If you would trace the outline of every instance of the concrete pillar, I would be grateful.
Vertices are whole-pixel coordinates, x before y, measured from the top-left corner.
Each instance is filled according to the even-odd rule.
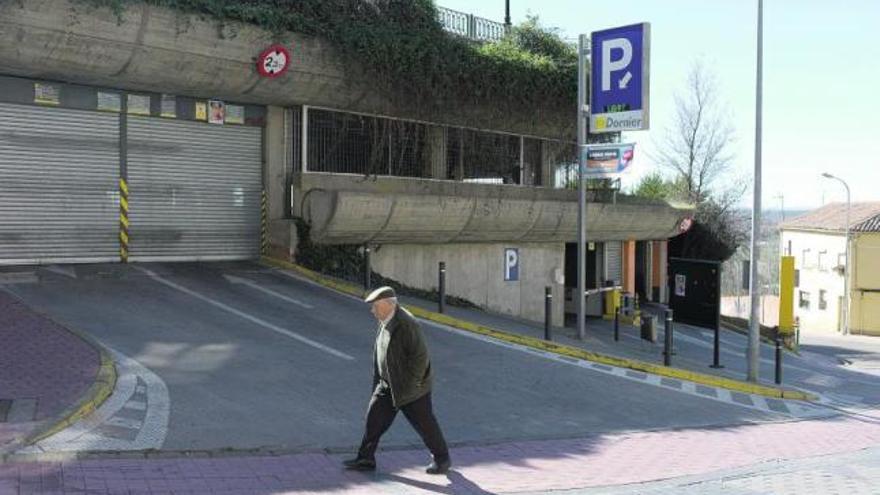
[[[662,241],[658,241],[659,275],[659,302],[665,304],[669,304],[668,283],[668,243],[667,239]]]
[[[634,294],[636,293],[635,278],[635,253],[636,241],[631,240],[623,242],[623,291]]]
[[[427,151],[428,157],[427,161],[429,177],[443,180],[447,179],[447,143],[446,128],[439,126],[427,126]]]
[[[644,286],[644,291],[646,295],[646,301],[654,301],[653,292],[653,250],[654,243],[651,241],[644,241],[646,250],[644,271],[645,275]]]
[[[264,130],[264,188],[268,195],[269,220],[277,220],[285,217],[286,208],[284,203],[286,195],[285,189],[291,171],[287,170],[285,147],[289,141],[285,139],[284,130],[284,115],[285,109],[277,106],[267,106],[266,123]]]
[[[652,249],[652,254],[651,258],[652,262],[652,268],[651,272],[652,276],[651,293],[651,301],[661,302],[661,288],[662,284],[661,271],[661,265],[665,264],[665,259],[661,259],[660,254],[662,241],[654,241],[651,243]]]
[[[277,106],[268,106],[264,131],[264,189],[267,195],[269,240],[269,255],[285,259],[290,259],[296,247],[296,233],[294,225],[287,218],[287,186],[292,172],[288,164],[288,153],[287,148],[290,144],[290,136],[286,136],[284,123],[285,109]]]

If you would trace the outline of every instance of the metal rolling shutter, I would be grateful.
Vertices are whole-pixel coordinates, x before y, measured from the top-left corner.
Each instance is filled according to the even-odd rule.
[[[622,279],[622,243],[619,241],[610,241],[605,243],[605,252],[606,280],[611,280],[616,284],[620,284]]]
[[[262,186],[262,128],[221,125],[132,116],[128,119],[128,165],[130,217],[130,252],[132,261],[245,259],[258,257],[260,246],[260,210]]]
[[[119,205],[118,182],[119,174],[119,115],[67,109],[5,104],[0,104],[0,264],[119,261],[119,243],[118,239]]]

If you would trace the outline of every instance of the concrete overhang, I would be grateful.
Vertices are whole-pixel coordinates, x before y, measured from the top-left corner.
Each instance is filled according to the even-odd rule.
[[[310,223],[312,241],[328,244],[357,244],[369,242],[379,244],[498,242],[576,242],[578,205],[576,191],[516,186],[505,186],[391,177],[371,178],[314,173],[298,174],[292,195],[294,213]],[[635,202],[623,197],[617,204],[591,202],[587,204],[586,232],[589,241],[642,240],[661,240],[676,236],[683,219],[692,216],[694,209],[655,202]]]
[[[222,99],[236,102],[278,106],[307,105],[415,119],[448,125],[482,128],[550,138],[573,140],[575,118],[550,114],[542,108],[526,108],[502,102],[487,102],[484,106],[447,101],[441,111],[381,92],[380,85],[368,79],[363,68],[355,62],[345,62],[329,42],[289,31],[280,37],[251,25],[219,22],[141,3],[127,3],[123,22],[108,8],[96,8],[85,2],[61,0],[17,0],[0,2],[0,74],[128,90]],[[288,73],[274,79],[261,78],[256,71],[256,58],[267,46],[280,41],[291,47],[292,63]]]

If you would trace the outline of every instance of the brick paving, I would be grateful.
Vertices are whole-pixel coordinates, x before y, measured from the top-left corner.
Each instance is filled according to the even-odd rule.
[[[693,429],[601,435],[579,439],[521,442],[453,448],[454,471],[442,478],[422,473],[428,455],[423,449],[380,452],[378,474],[344,472],[340,467],[341,455],[310,453],[271,456],[179,458],[57,460],[53,462],[14,461],[0,466],[0,494],[12,493],[179,494],[269,494],[292,493],[353,494],[381,493],[404,494],[467,494],[539,492],[613,486],[696,475],[762,463],[844,453],[880,446],[880,416],[844,416],[819,420],[759,424],[709,429]]]
[[[53,321],[30,309],[15,297],[0,288],[0,382],[0,399],[23,400],[37,400],[32,422],[0,423],[0,451],[15,439],[30,431],[40,422],[53,417],[76,403],[94,382],[100,363],[100,357],[97,350]]]

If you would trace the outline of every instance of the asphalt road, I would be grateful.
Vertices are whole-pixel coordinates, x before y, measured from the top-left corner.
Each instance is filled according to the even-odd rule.
[[[189,263],[177,264],[90,265],[36,268],[38,282],[10,285],[6,288],[60,323],[89,334],[158,375],[167,388],[170,412],[162,449],[271,448],[296,449],[351,448],[359,444],[371,381],[371,354],[376,324],[364,303],[253,263]],[[450,443],[489,443],[513,440],[558,438],[637,430],[733,425],[774,419],[761,412],[608,375],[468,337],[433,324],[423,323],[435,371],[434,405],[439,420]],[[384,447],[421,445],[402,415],[382,442]]]

